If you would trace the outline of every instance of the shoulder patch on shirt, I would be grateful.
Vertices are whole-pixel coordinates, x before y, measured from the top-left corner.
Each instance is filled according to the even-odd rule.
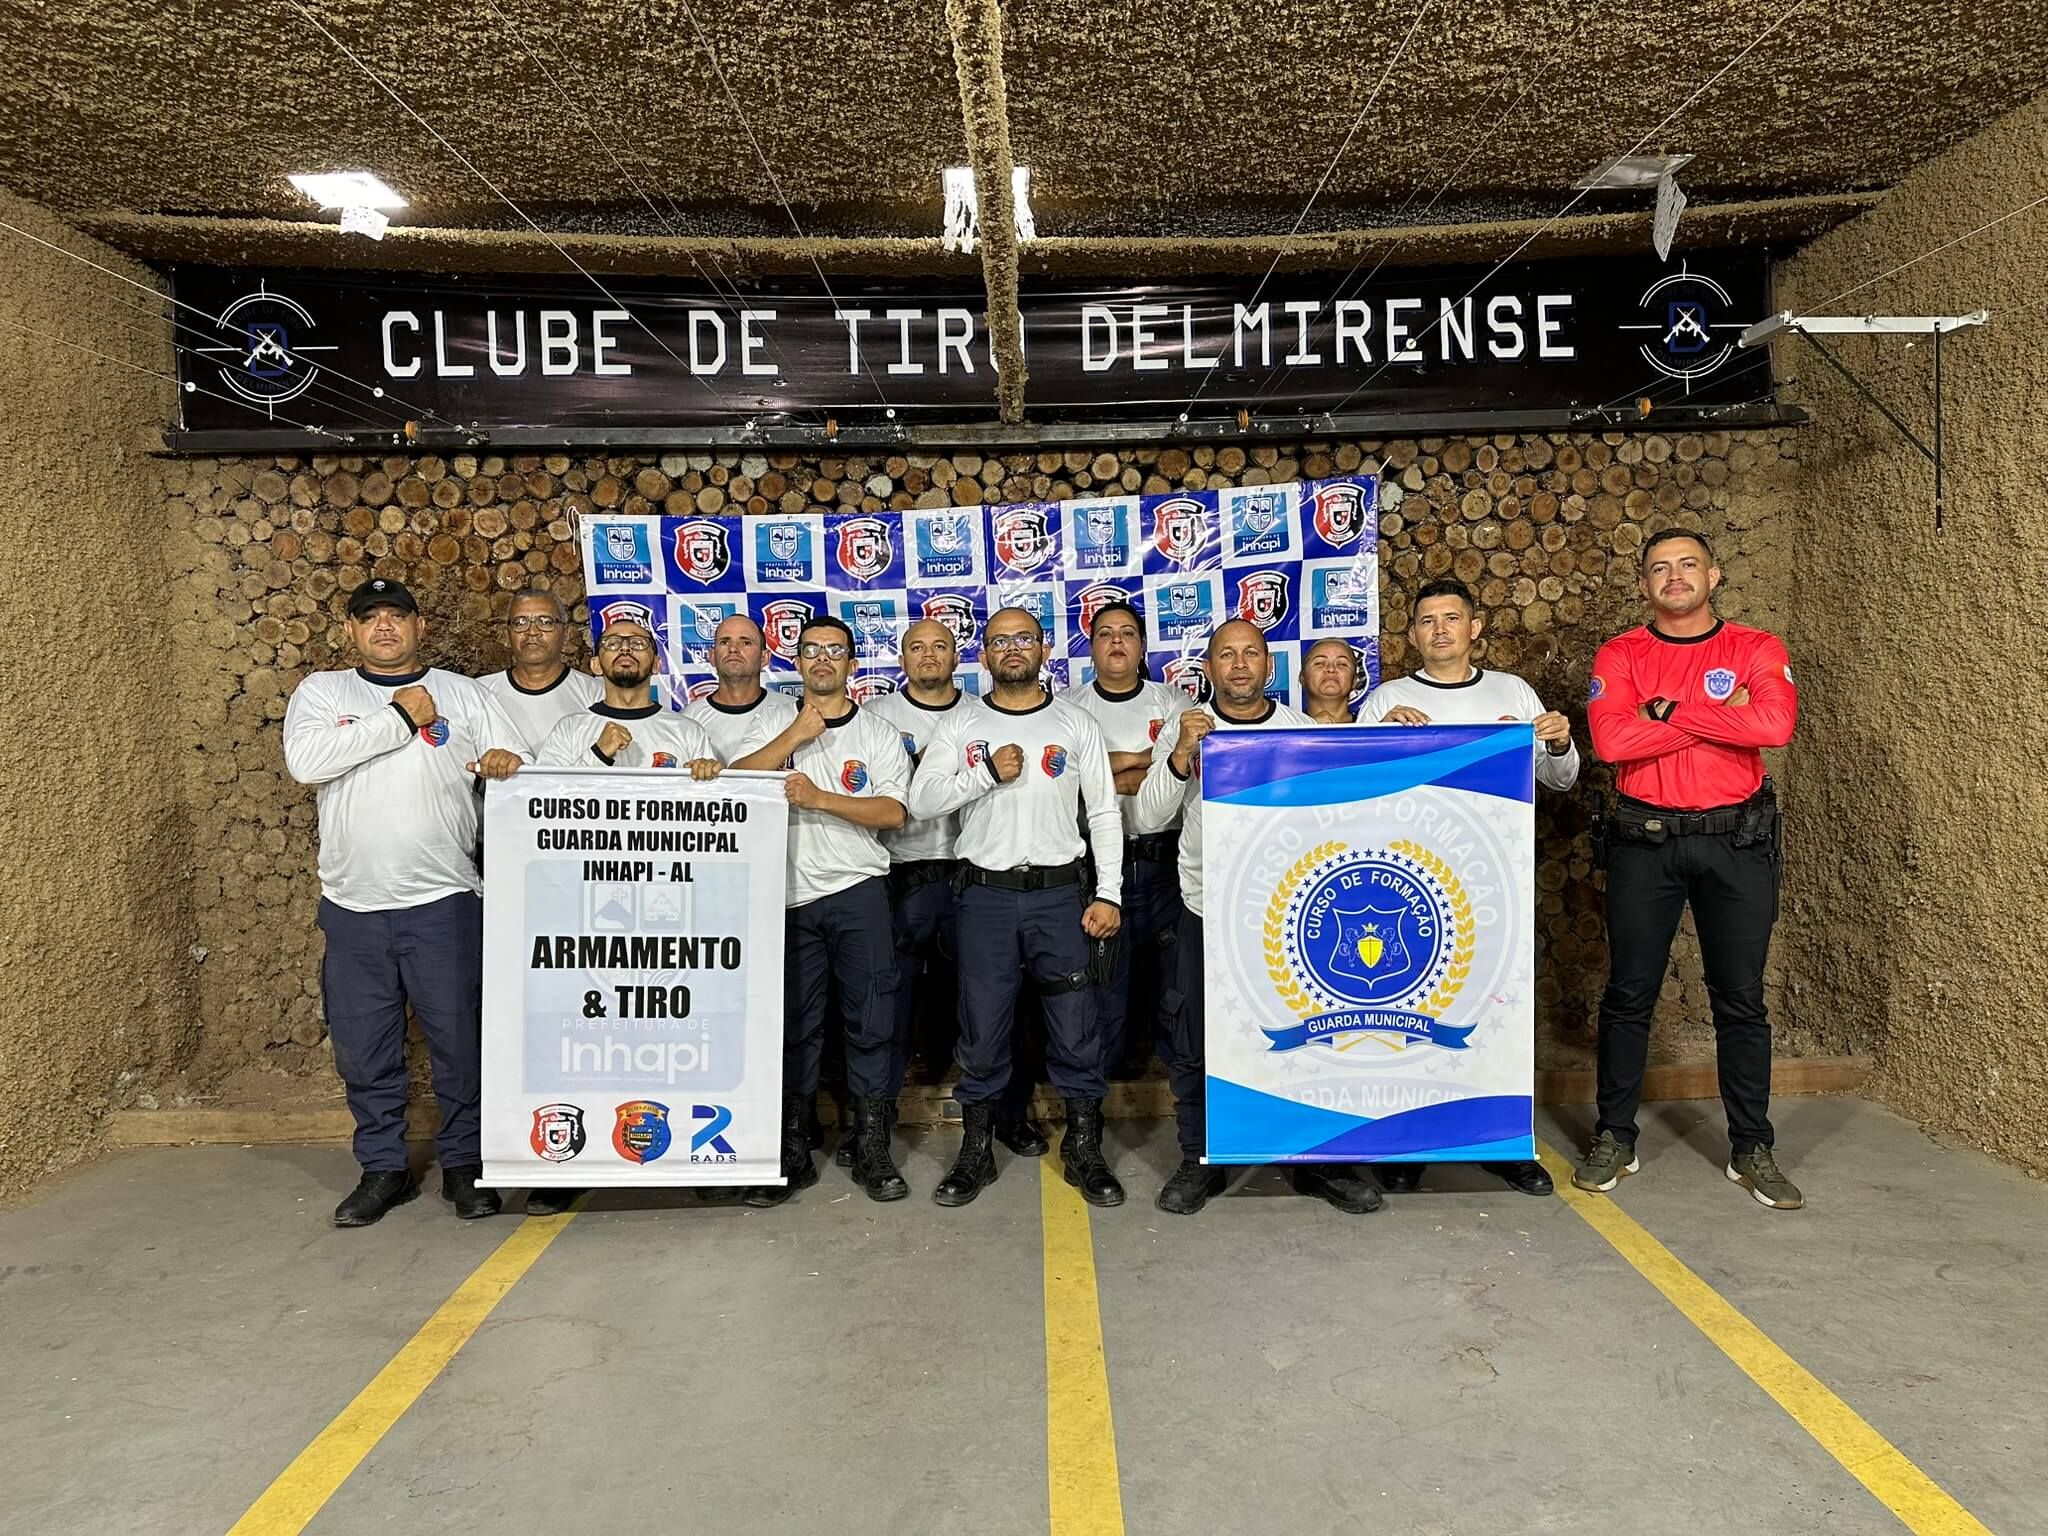
[[[1148,739],[1155,744],[1159,738],[1164,722],[1162,718],[1152,718],[1148,723]]]
[[[840,782],[845,791],[850,794],[857,794],[867,787],[869,780],[866,764],[859,759],[844,761],[839,777]]]
[[[1597,674],[1593,674],[1590,679],[1588,694],[1589,701],[1602,697],[1607,687],[1604,678]]]
[[[965,756],[966,765],[970,768],[981,766],[988,761],[991,753],[989,741],[977,739],[966,743]]]

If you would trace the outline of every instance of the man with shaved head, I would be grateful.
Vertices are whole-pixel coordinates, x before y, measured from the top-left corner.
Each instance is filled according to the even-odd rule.
[[[926,744],[909,792],[909,813],[927,819],[959,813],[959,939],[968,961],[960,977],[957,1099],[966,1132],[959,1157],[933,1194],[941,1205],[965,1205],[998,1176],[991,1146],[997,1106],[1010,1082],[1016,1005],[1026,974],[1038,990],[1045,1020],[1047,1071],[1066,1104],[1068,1128],[1060,1149],[1065,1177],[1092,1205],[1117,1205],[1126,1197],[1101,1152],[1105,1075],[1091,979],[1091,941],[1111,940],[1121,925],[1123,831],[1107,749],[1098,725],[1086,712],[1040,686],[1046,646],[1039,620],[1023,609],[1005,608],[986,622],[983,650],[995,682],[987,702],[948,713]],[[1093,854],[1095,888],[1092,899],[1084,899],[1085,854]]]
[[[959,817],[950,812],[928,818],[912,816],[901,828],[881,834],[890,859],[889,885],[895,932],[897,975],[891,1076],[897,1094],[906,1076],[918,1008],[953,1010],[953,996],[938,997],[931,982],[958,963],[957,910],[953,881],[958,865],[955,849]],[[865,708],[897,729],[914,768],[938,726],[955,712],[973,708],[976,700],[957,685],[958,645],[952,629],[934,619],[911,624],[902,637],[898,661],[906,682],[902,690],[877,697]]]
[[[1210,709],[1192,708],[1181,715],[1169,750],[1157,754],[1137,795],[1137,820],[1141,828],[1162,829],[1180,817],[1179,876],[1184,909],[1177,946],[1174,1047],[1169,1063],[1182,1161],[1156,1198],[1158,1209],[1173,1214],[1194,1214],[1226,1186],[1224,1171],[1201,1164],[1206,1141],[1202,841],[1201,743],[1213,733],[1315,727],[1308,716],[1265,695],[1273,667],[1263,632],[1247,621],[1231,620],[1213,632],[1207,650],[1207,674],[1214,693]],[[1342,1164],[1293,1164],[1289,1176],[1298,1192],[1317,1195],[1347,1213],[1364,1214],[1383,1204],[1378,1188]]]
[[[797,714],[796,702],[782,693],[764,688],[762,677],[766,654],[764,636],[758,624],[746,614],[732,614],[717,624],[713,639],[713,663],[719,682],[713,693],[690,704],[683,714],[705,728],[720,758],[728,766],[766,745],[790,726]]]

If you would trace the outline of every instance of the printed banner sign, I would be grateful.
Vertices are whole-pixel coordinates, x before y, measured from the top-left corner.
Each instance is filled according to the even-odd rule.
[[[1313,482],[987,507],[751,516],[585,515],[580,526],[593,641],[607,622],[626,617],[653,628],[661,649],[665,699],[678,706],[715,688],[711,643],[722,619],[745,611],[762,626],[768,650],[767,683],[798,690],[796,646],[800,629],[814,614],[838,616],[853,630],[858,656],[853,695],[860,700],[901,686],[896,660],[903,631],[929,618],[946,624],[960,644],[962,686],[982,692],[980,630],[994,610],[1024,606],[1039,618],[1049,639],[1048,681],[1058,688],[1092,679],[1087,636],[1096,612],[1109,601],[1128,601],[1147,619],[1150,673],[1204,703],[1211,696],[1202,658],[1209,635],[1224,620],[1246,618],[1264,631],[1274,658],[1269,693],[1298,706],[1301,655],[1321,637],[1346,638],[1358,656],[1359,696],[1379,679],[1378,508],[1385,491],[1376,479],[1363,476]]]
[[[485,806],[482,1135],[485,1185],[594,1187],[779,1183],[787,808],[780,775],[727,774],[708,784],[659,770],[528,770],[489,786]]]
[[[187,432],[256,432],[305,427],[388,438],[411,419],[429,430],[482,432],[501,446],[675,428],[751,431],[821,426],[827,413],[848,427],[994,422],[997,376],[980,284],[784,283],[706,284],[609,276],[602,291],[583,277],[177,268],[171,274],[182,316],[202,334],[181,336],[179,426]],[[1661,409],[1738,404],[1772,394],[1768,352],[1737,358],[1740,331],[1770,312],[1768,259],[1760,249],[1692,253],[1675,265],[1642,256],[1321,273],[1095,285],[1027,277],[1018,300],[1032,421],[1090,423],[1121,419],[1228,421],[1243,406],[1257,415],[1554,413],[1557,417],[1654,392]]]
[[[1217,734],[1203,744],[1203,880],[1212,896],[1204,929],[1207,1038],[1207,1161],[1214,1163],[1342,1161],[1507,1161],[1533,1158],[1534,802],[1532,726],[1519,724]]]

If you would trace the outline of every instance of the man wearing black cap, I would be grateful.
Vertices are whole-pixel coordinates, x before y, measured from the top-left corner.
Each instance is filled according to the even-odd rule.
[[[472,679],[420,665],[419,648],[427,627],[412,594],[399,582],[377,579],[358,587],[348,600],[346,631],[362,665],[310,675],[293,692],[284,724],[285,763],[296,781],[318,787],[320,925],[327,938],[322,980],[327,1025],[356,1129],[353,1143],[362,1178],[333,1214],[338,1226],[366,1226],[417,1194],[405,1147],[405,1015],[409,1003],[426,1037],[442,1122],[437,1138],[443,1194],[464,1219],[492,1215],[501,1208],[497,1192],[479,1188],[481,881],[476,862],[478,811],[473,779],[507,777],[520,767],[517,727]]]

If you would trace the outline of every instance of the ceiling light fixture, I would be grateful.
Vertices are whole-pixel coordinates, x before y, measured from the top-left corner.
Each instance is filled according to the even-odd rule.
[[[942,173],[945,202],[943,221],[943,245],[947,251],[974,252],[979,232],[978,196],[973,171],[968,167],[948,167]],[[1036,239],[1035,218],[1029,202],[1030,168],[1019,165],[1012,169],[1012,186],[1016,237],[1020,240]]]
[[[1576,190],[1639,190],[1654,187],[1696,158],[1690,153],[1666,155],[1620,155],[1604,161],[1573,184]]]
[[[324,209],[341,211],[341,227],[344,232],[357,233],[373,239],[382,239],[390,220],[381,210],[405,208],[408,202],[379,178],[368,172],[294,174],[287,177],[293,186]]]

